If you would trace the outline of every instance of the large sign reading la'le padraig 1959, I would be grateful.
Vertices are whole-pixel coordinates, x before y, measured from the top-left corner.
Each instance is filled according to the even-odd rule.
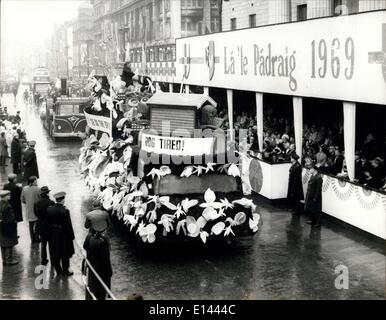
[[[177,39],[177,79],[184,79],[184,83],[203,86],[311,97],[380,104],[386,104],[386,10],[348,16],[330,17],[301,22],[267,26],[255,28],[194,37]]]

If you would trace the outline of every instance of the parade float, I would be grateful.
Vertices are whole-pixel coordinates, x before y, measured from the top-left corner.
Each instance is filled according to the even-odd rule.
[[[90,86],[93,92],[93,101],[85,111],[87,123],[87,135],[82,146],[79,161],[82,175],[86,184],[104,208],[125,224],[132,235],[146,243],[174,240],[196,240],[205,243],[213,239],[226,239],[253,235],[258,231],[261,221],[256,204],[243,194],[241,155],[227,135],[221,135],[216,116],[216,102],[207,95],[193,94],[156,92],[149,78],[138,76],[131,72],[130,66],[126,65],[123,74],[108,81],[106,76],[91,75]]]

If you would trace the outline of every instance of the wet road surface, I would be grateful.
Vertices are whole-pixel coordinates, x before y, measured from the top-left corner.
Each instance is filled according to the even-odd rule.
[[[128,238],[126,229],[115,223],[109,231],[113,271],[112,290],[119,300],[132,293],[140,293],[147,299],[385,299],[385,247],[380,243],[329,221],[320,229],[311,229],[305,217],[290,214],[283,205],[273,205],[258,197],[264,224],[256,237],[236,241],[231,245],[216,247],[171,246],[148,250],[136,245]],[[87,232],[83,227],[85,215],[91,207],[90,194],[80,178],[78,166],[79,141],[65,141],[53,142],[46,133],[34,107],[18,104],[28,137],[37,141],[36,148],[40,173],[39,186],[48,185],[53,193],[64,190],[67,194],[66,205],[71,213],[77,243],[82,245]],[[35,282],[38,275],[34,271],[40,262],[39,247],[30,244],[27,221],[19,224],[20,243],[16,248],[16,253],[21,262],[16,266],[4,267],[0,265],[0,299],[84,299],[80,268],[82,257],[78,248],[70,262],[75,275],[68,279],[56,279],[52,270],[48,269],[49,289],[36,289]],[[335,268],[341,265],[348,267],[349,289],[338,290],[335,286],[336,278]],[[0,168],[0,183],[2,186],[11,167]]]

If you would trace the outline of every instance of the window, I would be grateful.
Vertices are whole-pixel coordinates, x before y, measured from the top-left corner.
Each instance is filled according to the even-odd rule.
[[[166,12],[170,11],[170,1],[172,0],[165,0],[165,10]]]
[[[346,1],[346,5],[348,10],[348,14],[356,13],[359,12],[359,0],[349,0],[351,1]]]
[[[342,14],[343,12],[342,4],[342,0],[333,0],[332,11],[332,15],[333,15],[337,16]]]
[[[211,32],[217,32],[221,31],[219,29],[219,18],[215,17],[214,16],[211,20]]]
[[[74,105],[61,105],[60,104],[59,109],[57,114],[62,115],[71,115],[75,113],[79,113],[79,106],[76,107],[78,107],[77,110],[74,111]],[[76,111],[78,112],[75,112]]]
[[[256,26],[256,14],[251,14],[253,15],[249,15],[249,27],[252,28]]]
[[[230,21],[231,26],[231,30],[236,30],[237,27],[236,22],[236,18],[232,18]]]
[[[298,5],[297,8],[297,13],[298,21],[302,21],[307,20],[307,5],[305,4],[303,5]]]

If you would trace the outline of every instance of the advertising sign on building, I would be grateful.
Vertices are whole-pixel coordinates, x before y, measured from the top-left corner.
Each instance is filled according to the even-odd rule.
[[[274,25],[194,37],[177,39],[177,79],[184,79],[184,83],[188,84],[231,89],[309,97],[314,97],[367,103],[386,104],[386,11],[378,11],[347,16],[331,17],[293,23]]]

